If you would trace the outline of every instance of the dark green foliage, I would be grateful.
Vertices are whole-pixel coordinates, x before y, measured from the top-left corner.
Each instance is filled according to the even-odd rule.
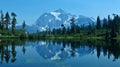
[[[20,37],[21,38],[29,36],[28,35],[28,33],[23,30],[17,30],[15,29],[17,21],[16,17],[17,15],[13,12],[11,13],[11,17],[8,12],[5,14],[5,17],[2,11],[1,12],[0,15],[1,13],[0,18],[0,37],[3,38],[7,38]],[[26,24],[25,23],[24,21],[24,28]],[[12,20],[11,18],[12,16]]]
[[[66,34],[66,29],[64,25],[65,24],[61,24],[62,30],[62,34]]]
[[[100,17],[98,15],[97,20],[96,28],[99,29],[101,28],[101,24]]]
[[[70,27],[67,27],[66,34],[70,34]]]
[[[108,27],[108,22],[106,18],[104,18],[103,21],[103,28],[107,29]]]
[[[15,26],[17,22],[16,18],[14,17],[13,16],[12,23],[12,33],[15,34]]]
[[[65,37],[72,38],[74,37],[79,38],[87,38],[92,37],[93,39],[96,38],[100,38],[98,37],[103,38],[106,40],[112,39],[118,37],[116,36],[120,34],[120,17],[117,15],[112,15],[114,16],[112,20],[110,17],[110,16],[109,14],[108,19],[104,18],[103,21],[103,22],[102,24],[99,15],[97,18],[97,23],[91,23],[90,21],[89,25],[87,25],[85,26],[84,24],[79,26],[80,25],[75,24],[76,20],[75,22],[75,18],[71,18],[69,22],[70,22],[70,26],[66,27],[65,28],[64,24],[61,24],[61,28],[57,28],[57,29],[55,28],[48,32],[52,33],[48,35],[47,34],[45,31],[39,33],[38,35],[40,35],[47,38],[48,37],[55,38],[53,37],[58,37],[67,38]]]
[[[110,29],[112,26],[112,18],[111,20],[110,15],[108,15],[108,28]]]
[[[16,17],[17,15],[13,12],[12,11],[11,16]]]
[[[115,28],[115,32],[118,32],[119,34],[120,30],[119,32],[120,26],[120,17],[118,15],[114,15],[113,24]]]
[[[17,22],[16,17],[17,15],[13,12],[12,11],[11,15],[13,18],[12,19],[12,23],[11,21],[12,25],[12,33],[15,34],[15,26]]]
[[[10,17],[8,11],[5,16],[5,24],[7,31],[8,29],[8,27],[10,23]]]
[[[16,17],[17,16],[13,11],[11,14],[12,18],[13,16],[12,20],[11,25],[12,23],[12,33],[15,34],[15,26],[17,22]]]
[[[90,21],[88,25],[79,25],[78,23],[78,25],[74,22],[76,22],[74,17],[69,20],[70,26],[66,26],[63,24],[59,25],[62,27],[58,28],[50,29],[51,28],[46,28],[46,31],[40,31],[42,32],[37,31],[37,33],[29,35],[24,29],[25,29],[26,23],[24,20],[22,26],[23,29],[21,30],[17,30],[15,29],[17,21],[16,17],[17,15],[13,12],[12,12],[10,17],[8,12],[4,15],[1,11],[0,20],[0,35],[9,36],[17,36],[21,38],[22,39],[28,37],[32,39],[47,38],[51,38],[49,37],[53,38],[58,37],[60,40],[62,37],[71,39],[71,38],[75,37],[79,39],[82,38],[87,38],[92,37],[94,38],[99,37],[103,38],[107,40],[112,39],[116,37],[120,34],[120,16],[119,16],[115,14],[113,14],[113,19],[110,18],[110,15],[108,15],[108,19],[106,18],[103,19],[103,23],[101,23],[101,20],[99,16],[97,18],[97,22],[95,23],[91,23]],[[11,25],[11,28],[8,27]],[[11,18],[12,15],[12,20]],[[99,58],[99,53],[98,56]]]
[[[54,28],[53,27],[52,34],[56,34],[56,29]]]
[[[94,30],[94,28],[91,23],[89,23],[88,28],[88,35],[92,34],[94,32],[93,28]]]
[[[2,11],[1,12],[1,19],[0,24],[0,28],[3,32],[4,28],[4,15]]]
[[[71,33],[76,33],[76,27],[75,20],[74,16],[71,20],[70,18],[71,26]]]
[[[25,21],[23,21],[22,27],[24,30],[26,25]]]
[[[105,34],[105,39],[108,40],[109,40],[110,36],[109,38],[109,32],[107,30]]]
[[[80,33],[80,28],[77,24],[76,27],[76,33]]]

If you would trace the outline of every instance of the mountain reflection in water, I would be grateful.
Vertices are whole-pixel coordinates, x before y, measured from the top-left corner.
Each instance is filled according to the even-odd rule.
[[[84,40],[86,41],[81,40],[77,41],[73,40],[75,41],[61,40],[38,40],[34,41],[24,40],[1,40],[0,43],[0,62],[1,64],[5,64],[5,62],[8,63],[16,63],[14,62],[18,63],[15,61],[21,61],[22,63],[22,60],[18,60],[21,58],[16,56],[18,55],[18,54],[22,52],[23,53],[18,56],[28,56],[30,55],[26,55],[26,50],[28,53],[32,52],[27,50],[28,49],[30,50],[32,48],[33,49],[36,51],[37,55],[38,55],[44,59],[46,60],[53,61],[64,61],[68,59],[70,59],[76,57],[82,57],[87,55],[91,55],[95,54],[98,59],[100,58],[101,54],[105,57],[109,58],[107,59],[113,58],[113,61],[115,61],[119,59],[120,57],[120,42],[115,40],[105,41],[101,40],[97,40],[91,41],[93,40]],[[17,48],[20,47],[20,49]],[[32,47],[30,48],[27,47]],[[34,52],[33,54],[35,55]],[[35,57],[34,55],[33,58]],[[25,57],[24,59],[26,59]]]

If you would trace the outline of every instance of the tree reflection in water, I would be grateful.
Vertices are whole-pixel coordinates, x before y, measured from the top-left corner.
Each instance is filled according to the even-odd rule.
[[[116,40],[111,40],[107,41],[101,40],[78,40],[80,41],[72,40],[42,40],[38,41],[40,40],[36,41],[35,40],[31,41],[27,41],[30,42],[34,43],[35,45],[33,46],[39,46],[38,44],[40,44],[38,43],[42,41],[46,42],[45,45],[46,46],[50,46],[50,48],[49,47],[45,47],[45,50],[43,46],[41,50],[41,45],[40,47],[38,52],[39,52],[41,56],[43,55],[44,57],[46,54],[43,53],[47,53],[47,55],[48,55],[48,58],[50,58],[55,55],[56,52],[55,51],[59,52],[59,55],[60,53],[64,55],[60,55],[61,56],[65,58],[63,59],[70,57],[76,57],[76,55],[82,55],[86,53],[87,54],[92,53],[90,54],[95,54],[96,52],[96,55],[98,58],[99,59],[101,55],[102,52],[103,54],[103,56],[107,56],[109,60],[112,57],[110,56],[114,56],[113,61],[115,61],[120,58],[120,42]],[[0,63],[6,62],[7,63],[13,63],[17,60],[16,55],[17,57],[17,51],[16,47],[19,46],[23,47],[21,49],[23,54],[27,53],[26,52],[26,44],[27,46],[26,40],[1,40],[0,43]],[[48,54],[49,51],[53,55]],[[69,48],[70,46],[69,50],[67,50],[69,45]],[[51,51],[49,50],[48,49],[51,49]],[[58,48],[59,46],[60,48],[60,49]],[[43,57],[45,59],[47,58],[45,57],[45,58]],[[36,43],[37,41],[37,44],[35,44]],[[69,57],[68,55],[69,53]],[[52,56],[50,57],[49,56]],[[47,51],[48,50],[48,51],[48,52]]]
[[[101,53],[103,53],[103,56],[108,56],[108,58],[109,60],[111,56],[114,56],[113,62],[114,61],[118,59],[119,59],[120,55],[120,42],[115,40],[111,40],[107,41],[103,40],[81,40],[77,41],[73,40],[75,41],[71,40],[72,41],[66,40],[55,40],[51,42],[53,43],[51,44],[55,45],[61,45],[62,43],[61,52],[66,51],[64,50],[68,47],[66,46],[70,46],[71,47],[70,56],[72,57],[76,56],[77,52],[79,55],[83,53],[79,51],[80,52],[76,51],[80,49],[85,49],[86,45],[87,46],[89,50],[88,49],[88,54],[90,52],[94,54],[96,51],[96,56],[97,56],[99,60]],[[50,45],[50,42],[49,44],[48,41],[44,41],[48,43],[45,44],[48,45]],[[53,48],[55,47],[53,46],[52,46]],[[49,50],[48,48],[47,50]]]
[[[25,46],[25,39],[24,41],[18,40],[1,40],[0,43],[0,56],[1,60],[0,58],[0,63],[3,63],[4,60],[6,63],[12,62],[10,63],[14,63],[16,60],[16,58],[17,52],[15,48],[17,47],[15,46],[23,46],[24,47],[24,51],[25,49],[24,44]],[[25,51],[22,52],[25,54]]]

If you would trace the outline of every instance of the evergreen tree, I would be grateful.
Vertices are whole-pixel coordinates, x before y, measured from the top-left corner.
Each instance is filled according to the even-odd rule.
[[[108,40],[109,38],[109,34],[108,29],[105,34],[105,39]]]
[[[22,27],[24,30],[26,25],[25,21],[23,21],[22,26]]]
[[[115,32],[118,32],[119,34],[120,30],[119,32],[120,26],[120,17],[118,15],[114,15],[113,24],[114,22],[115,28]]]
[[[106,18],[104,18],[103,21],[103,28],[106,29],[108,28],[108,23]]]
[[[91,34],[92,32],[92,25],[93,24],[89,23],[88,28],[88,34]]]
[[[65,24],[61,24],[62,30],[62,34],[66,34],[66,29],[64,25]]]
[[[5,16],[5,24],[7,31],[10,23],[10,17],[8,11]]]
[[[85,24],[81,25],[81,30],[84,30],[85,29],[85,25],[83,25]]]
[[[0,19],[0,29],[1,31],[2,23],[1,18],[2,12],[1,10],[0,14],[1,12]]]
[[[113,21],[111,21],[111,24],[110,31],[111,29],[110,34],[111,38],[113,38],[117,36],[116,33],[116,17],[115,15]]]
[[[95,27],[96,29],[94,22],[92,22],[91,25],[91,33],[95,35]]]
[[[52,33],[52,34],[56,34],[56,32],[55,28],[53,28]]]
[[[11,16],[16,17],[17,15],[13,12],[12,11]]]
[[[55,30],[55,34],[62,34],[62,29],[60,28],[56,29]]]
[[[71,31],[69,32],[73,33],[76,33],[76,27],[75,23],[75,19],[74,16],[71,20],[70,18],[71,26]]]
[[[15,34],[15,26],[17,22],[16,18],[16,14],[12,12],[11,15],[13,17],[12,22],[12,33]]]
[[[76,33],[80,33],[80,26],[76,25]]]
[[[97,19],[97,23],[96,28],[98,29],[102,28],[101,27],[100,17],[98,15]]]
[[[1,12],[1,22],[0,27],[3,32],[4,29],[4,15],[2,11]]]
[[[69,34],[70,34],[70,27],[67,27],[66,33]]]
[[[108,28],[110,29],[112,26],[112,18],[111,20],[110,15],[108,15]]]

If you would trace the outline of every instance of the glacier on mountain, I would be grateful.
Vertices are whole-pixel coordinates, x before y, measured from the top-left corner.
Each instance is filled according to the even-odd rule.
[[[56,12],[50,12],[50,14],[52,14],[55,18],[57,20],[61,21],[62,19],[58,16],[62,13]]]

